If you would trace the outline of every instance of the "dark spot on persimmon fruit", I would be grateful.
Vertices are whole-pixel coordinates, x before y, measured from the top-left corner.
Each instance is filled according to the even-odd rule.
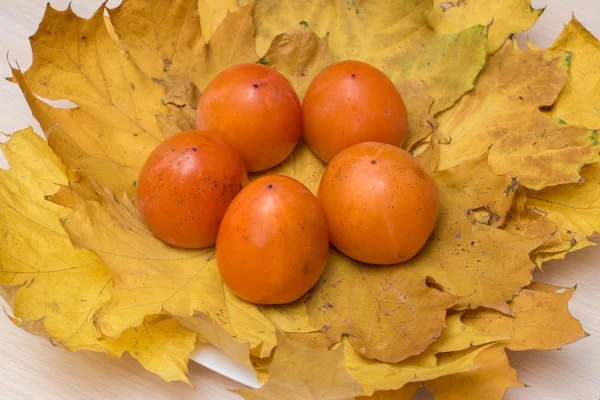
[[[374,159],[372,160],[371,161],[372,164],[376,164],[376,160]]]
[[[253,85],[254,88],[258,88],[259,86],[259,84],[255,83]]]
[[[192,149],[195,153],[197,150],[197,148],[196,147],[192,147]]]
[[[353,73],[351,74],[352,78],[355,78],[357,76],[355,75],[357,74]]]
[[[86,36],[82,36],[81,39],[82,40],[86,40],[87,39]]]
[[[273,187],[273,184],[269,184],[268,187],[270,189],[274,188]]]

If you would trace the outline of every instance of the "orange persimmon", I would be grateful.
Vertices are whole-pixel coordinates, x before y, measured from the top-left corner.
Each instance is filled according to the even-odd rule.
[[[187,131],[168,138],[157,146],[148,158],[141,171],[137,184],[137,205],[143,219],[152,232],[163,241],[177,247],[190,248],[199,248],[214,245],[220,223],[229,204],[247,182],[247,174],[243,160],[236,150],[221,137],[211,133],[200,131]]]
[[[264,176],[252,182],[241,191],[231,204],[224,217],[218,235],[216,249],[217,264],[223,281],[233,292],[246,301],[259,304],[281,304],[291,302],[301,297],[316,283],[325,268],[329,246],[326,220],[323,209],[314,195],[301,183],[291,178],[283,176]]]
[[[272,68],[258,64],[243,64],[228,68],[212,80],[202,94],[197,107],[196,127],[220,134],[240,152],[249,171],[262,171],[275,166],[283,161],[293,150],[300,137],[302,129],[302,111],[301,104],[294,89],[284,76]]]
[[[324,208],[328,223],[330,240],[333,245],[349,257],[366,263],[377,264],[391,264],[403,262],[414,256],[423,247],[433,230],[439,210],[439,200],[437,188],[431,176],[415,157],[406,151],[392,145],[370,142],[351,146],[336,156],[327,167],[319,187],[318,197]]]
[[[408,131],[407,111],[403,100],[395,85],[385,74],[376,68],[363,62],[349,60],[336,63],[326,68],[317,75],[310,84],[302,105],[303,115],[304,136],[311,149],[327,164],[333,157],[346,148],[357,143],[374,141],[401,146],[406,138]]]

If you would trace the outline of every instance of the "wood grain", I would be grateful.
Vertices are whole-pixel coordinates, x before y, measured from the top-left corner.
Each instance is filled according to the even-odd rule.
[[[143,369],[132,358],[112,359],[100,354],[84,353],[69,353],[64,350],[54,348],[45,340],[31,336],[13,326],[4,314],[0,313],[0,399],[59,399],[63,400],[86,399],[186,399],[226,400],[239,398],[227,390],[242,387],[236,383],[194,363],[190,363],[190,379],[196,387],[195,391],[183,384],[168,384]],[[509,390],[505,398],[509,400],[600,400],[600,293],[596,288],[600,288],[600,248],[594,247],[570,255],[565,261],[547,263],[544,272],[535,273],[537,280],[565,286],[579,285],[571,305],[571,311],[583,324],[590,337],[567,347],[560,351],[511,353],[510,357],[521,378],[529,387]],[[0,54],[5,55],[10,50],[8,58],[25,69],[31,64],[31,52],[27,37],[34,33],[45,9],[45,0],[0,0]],[[600,37],[600,0],[533,0],[533,7],[540,8],[546,6],[545,12],[529,36],[534,44],[541,47],[549,45],[570,18],[571,12],[596,35]],[[11,133],[30,124],[40,131],[16,86],[2,79],[0,83],[0,132]],[[102,1],[96,0],[74,0],[73,9],[82,16],[89,16]],[[0,62],[0,72],[3,77],[10,76],[8,64]],[[63,10],[67,4],[67,0],[52,1],[52,5]],[[418,400],[430,399],[430,395],[423,390],[417,396]],[[0,157],[0,166],[7,168],[4,159]],[[115,6],[119,1],[111,1],[108,6]]]

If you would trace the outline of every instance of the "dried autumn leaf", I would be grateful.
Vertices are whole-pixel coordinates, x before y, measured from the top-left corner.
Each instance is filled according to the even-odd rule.
[[[492,54],[499,50],[509,36],[514,33],[523,32],[531,28],[536,22],[544,10],[542,9],[536,10],[531,7],[531,0],[510,0],[506,1],[486,0],[480,0],[475,2],[460,0],[434,0],[434,5],[428,19],[429,24],[439,33],[457,33],[474,25],[490,25],[487,49],[488,54]]]
[[[425,383],[426,387],[432,391],[437,398],[452,400],[475,399],[502,399],[504,393],[509,387],[522,386],[506,357],[505,348],[513,350],[528,350],[533,349],[542,350],[555,349],[584,337],[585,333],[576,319],[571,316],[568,310],[568,303],[574,293],[574,289],[566,289],[542,283],[533,283],[520,292],[510,304],[514,316],[510,316],[491,310],[480,309],[466,312],[463,317],[463,323],[491,335],[502,335],[507,338],[479,354],[475,361],[482,366],[475,370],[446,376]],[[454,362],[455,354],[440,354],[439,361]]]
[[[58,219],[58,213],[61,207],[45,200],[44,196],[55,192],[59,184],[68,185],[67,170],[42,139],[29,128],[13,134],[8,142],[1,147],[11,167],[10,171],[0,170],[0,235],[2,239],[0,257],[0,285],[3,296],[11,306],[14,316],[18,318],[21,327],[43,328],[54,343],[63,345],[71,351],[84,349],[96,351],[108,351],[98,339],[100,335],[93,324],[92,315],[109,298],[112,286],[112,280],[108,269],[94,253],[73,248]],[[35,321],[41,322],[41,326],[36,326]]]
[[[534,265],[529,258],[529,253],[545,241],[546,237],[530,239],[495,228],[482,225],[456,239],[439,239],[434,236],[422,251],[407,264],[408,269],[417,274],[431,277],[445,292],[462,297],[456,305],[460,309],[483,306],[506,311],[505,302],[514,296],[522,287],[530,282]]]
[[[489,345],[469,349],[464,352],[461,357],[451,362],[438,365],[432,362],[431,355],[415,357],[396,364],[391,364],[365,358],[356,352],[351,346],[346,344],[345,348],[346,368],[349,374],[360,383],[367,396],[378,390],[396,390],[411,382],[426,381],[451,374],[473,370],[478,367],[474,360],[479,353],[486,349]]]
[[[229,66],[241,63],[257,61],[258,57],[254,50],[254,35],[255,29],[252,18],[253,5],[251,4],[227,14],[227,4],[215,9],[218,18],[224,17],[221,25],[207,16],[200,18],[198,8],[210,7],[209,3],[190,0],[165,1],[157,0],[128,0],[110,12],[111,20],[120,39],[133,59],[149,77],[159,80],[163,78],[163,70],[170,75],[191,81],[201,90],[220,72]],[[206,32],[201,26],[201,19],[210,25]],[[211,36],[206,43],[203,36]]]
[[[180,77],[188,77],[202,91],[213,78],[223,70],[230,66],[239,64],[256,62],[259,58],[254,47],[254,37],[256,29],[252,16],[254,5],[251,3],[233,12],[228,13],[223,22],[219,25],[208,43],[201,49],[195,49],[190,56],[173,65],[170,70],[171,74]],[[190,38],[196,46],[199,41],[197,37]]]
[[[285,307],[265,305],[261,306],[260,307],[261,312],[280,330],[288,334],[288,337],[294,337],[290,334],[299,333],[297,334],[320,332],[320,330],[313,326],[310,321],[306,306],[306,302],[311,294],[307,294],[293,303],[285,305]]]
[[[35,117],[40,123],[53,150],[69,167],[89,175],[100,184],[120,193],[124,191],[131,197],[135,196],[134,183],[148,154],[170,132],[157,123],[157,119],[171,117],[170,110],[164,104],[163,68],[176,77],[193,81],[202,90],[214,76],[229,65],[255,61],[259,58],[254,51],[254,29],[251,4],[228,15],[207,44],[202,40],[196,4],[194,0],[180,0],[172,6],[170,2],[149,2],[141,0],[129,0],[110,12],[116,32],[127,51],[122,50],[111,38],[103,17],[103,6],[88,20],[76,16],[70,8],[63,12],[48,7],[37,33],[31,38],[34,59],[31,68],[23,74],[13,68],[13,76],[19,85]],[[57,109],[39,100],[34,94],[53,100],[68,99],[78,106],[72,109]]]
[[[275,357],[268,367],[270,377],[266,384],[258,390],[241,390],[235,391],[247,400],[302,400],[313,399],[350,400],[363,393],[359,384],[348,375],[344,366],[344,350],[342,346],[332,350],[321,351],[313,349],[301,343],[290,339],[278,331],[277,338],[278,346],[275,352]]]
[[[328,344],[339,342],[344,334],[348,335],[350,344],[361,354],[367,357],[389,362],[398,362],[411,356],[419,354],[438,338],[444,326],[446,310],[456,303],[454,297],[427,287],[424,278],[401,268],[383,266],[375,268],[370,267],[349,258],[332,249],[324,274],[313,288],[307,303],[307,307],[311,324],[326,333]],[[360,303],[348,302],[348,293],[353,298],[361,298]]]
[[[480,332],[476,329],[467,326],[461,322],[462,313],[449,316],[446,321],[447,325],[439,339],[427,348],[422,354],[415,356],[396,364],[390,364],[364,358],[350,348],[346,348],[346,359],[348,371],[362,386],[366,394],[372,393],[376,390],[393,390],[405,387],[410,382],[430,380],[460,371],[467,371],[477,368],[473,358],[484,348],[476,349],[472,346],[479,346],[505,339],[507,337],[491,336]],[[470,349],[461,357],[457,357],[455,362],[448,364],[439,364],[436,354],[462,351],[466,349]],[[386,383],[382,385],[382,374],[385,378]]]
[[[432,110],[432,115],[449,107],[463,94],[472,88],[474,79],[484,66],[486,57],[487,29],[481,26],[471,27],[457,34],[443,35],[436,33],[427,23],[427,18],[432,6],[431,0],[412,0],[408,1],[374,0],[357,3],[339,0],[333,1],[314,0],[299,2],[292,0],[264,0],[257,3],[254,14],[257,27],[256,47],[259,53],[264,53],[275,36],[292,28],[302,21],[320,37],[329,34],[329,46],[335,60],[356,59],[370,63],[381,69],[395,82],[405,79],[416,79],[425,82],[430,94],[435,100]],[[460,70],[462,74],[448,74],[449,70]]]
[[[500,175],[507,174],[518,179],[524,185],[533,189],[540,189],[546,186],[574,182],[580,180],[579,171],[582,165],[594,162],[598,159],[598,148],[594,140],[590,139],[592,132],[586,129],[562,124],[541,112],[539,108],[553,103],[566,82],[569,63],[569,54],[558,55],[546,50],[532,49],[525,51],[517,50],[512,43],[507,43],[489,62],[477,81],[477,90],[468,93],[451,109],[439,116],[437,131],[452,140],[449,144],[440,146],[440,158],[438,168],[443,170],[484,154],[489,150],[488,160],[493,172]]]
[[[405,149],[410,150],[418,142],[426,138],[432,131],[432,124],[433,118],[429,112],[434,100],[430,95],[425,84],[419,80],[411,79],[408,79],[395,83],[404,100],[407,109],[408,121],[408,135],[403,145]]]
[[[119,357],[126,349],[149,370],[168,380],[186,381],[187,361],[194,346],[195,334],[188,332],[174,320],[150,318],[143,326],[130,329],[117,339],[100,340],[100,335],[93,322],[94,313],[110,298],[112,287],[112,279],[108,269],[95,253],[73,247],[58,218],[58,214],[62,207],[44,199],[44,197],[69,182],[67,169],[53,153],[46,143],[31,128],[14,133],[2,149],[11,167],[10,171],[0,171],[0,200],[3,210],[0,214],[0,234],[3,238],[0,256],[0,294],[9,304],[14,315],[11,319],[22,328],[32,333],[46,337],[55,345],[65,346],[70,351],[87,350],[103,352]]]
[[[117,8],[107,10],[121,46],[130,55],[132,59],[148,77],[158,80],[163,79],[163,72],[169,70],[176,59],[183,58],[189,55],[195,41],[200,34],[200,24],[198,12],[198,5],[195,1],[183,0],[168,1],[160,0],[139,0],[135,1],[124,1]]]
[[[536,248],[530,255],[538,267],[541,268],[541,264],[548,259],[561,258],[568,252],[575,247],[572,240],[565,241],[561,235],[555,224],[545,217],[545,213],[535,210],[535,208],[528,209],[526,205],[527,201],[526,190],[522,189],[517,191],[513,205],[504,222],[503,229],[514,234],[529,238],[544,236],[544,235],[550,238]]]
[[[103,19],[103,7],[88,20],[77,17],[69,7],[65,12],[56,11],[49,6],[37,32],[30,40],[34,54],[32,66],[23,74],[18,70],[12,69],[13,76],[23,93],[35,118],[40,122],[51,148],[69,168],[84,172],[100,183],[133,196],[135,192],[133,184],[146,157],[164,136],[155,121],[155,115],[166,113],[166,108],[159,102],[163,95],[163,89],[143,74],[130,58],[110,37]],[[53,100],[67,99],[79,106],[71,109],[57,109],[43,102],[33,94]]]
[[[224,287],[225,298],[227,306],[227,310],[231,324],[229,328],[238,342],[246,342],[251,344],[251,354],[257,357],[264,358],[268,357],[277,344],[275,334],[275,327],[273,323],[261,313],[258,307],[241,299],[231,292],[228,288]]]
[[[465,324],[487,334],[510,337],[500,342],[504,346],[511,350],[544,350],[557,349],[566,344],[571,343],[582,338],[586,335],[581,325],[569,312],[568,303],[575,292],[575,288],[567,289],[540,283],[534,283],[521,291],[509,305],[514,317],[491,310],[480,309],[467,312],[462,319]]]
[[[467,371],[477,368],[473,358],[484,348],[475,349],[471,347],[492,343],[507,338],[502,336],[491,336],[466,325],[461,322],[462,312],[447,317],[446,322],[447,326],[443,331],[438,340],[428,347],[422,354],[415,356],[396,364],[388,364],[362,357],[355,351],[349,348],[346,349],[347,368],[350,373],[363,387],[367,395],[377,390],[392,390],[402,388],[410,382],[419,381],[425,381],[461,371]],[[437,354],[462,351],[466,349],[470,350],[463,353],[463,357],[457,357],[455,362],[447,364],[438,364]],[[382,375],[385,376],[385,385],[382,385]]]
[[[546,246],[538,252],[547,254],[539,254],[536,260],[540,263],[549,259],[563,258],[569,252],[596,245],[587,239],[600,232],[600,177],[600,164],[593,164],[582,168],[581,173],[584,182],[547,187],[539,191],[528,190],[524,193],[528,196],[524,207],[544,215],[544,219],[554,224],[557,228],[558,246],[551,249]]]
[[[220,24],[225,18],[228,11],[232,12],[239,8],[253,2],[250,0],[198,0],[198,9],[201,27],[202,27],[202,36],[206,42],[208,42]]]
[[[296,91],[298,97],[302,100],[311,81],[318,73],[333,62],[333,58],[329,50],[327,37],[320,38],[313,32],[305,27],[301,26],[275,37],[265,55],[261,58],[261,62],[276,69],[288,79]]]
[[[254,369],[250,357],[250,344],[236,341],[232,334],[216,323],[205,313],[196,311],[192,316],[183,318],[174,316],[182,325],[190,331],[197,333],[201,341],[205,343],[209,343],[219,349],[231,359],[244,366],[250,369]]]
[[[495,175],[488,165],[486,154],[479,157],[466,161],[452,168],[437,172],[433,175],[440,197],[439,225],[436,229],[436,238],[454,238],[470,231],[475,224],[483,224],[495,227],[501,226],[511,206],[514,194],[521,184],[507,175]]]
[[[397,390],[391,391],[380,391],[376,392],[371,396],[361,396],[357,397],[357,400],[412,400],[414,396],[421,386],[421,383],[408,383],[401,388]]]
[[[68,99],[79,107],[70,113],[83,113],[111,127],[119,127],[121,131],[153,136],[155,138],[162,137],[154,121],[154,115],[163,111],[160,102],[162,88],[144,76],[127,54],[119,48],[109,36],[103,17],[104,7],[100,7],[91,19],[80,18],[69,8],[63,12],[54,10],[49,5],[37,31],[30,39],[34,56],[31,67],[24,73],[24,79],[30,90],[42,97],[53,100]]]
[[[420,357],[436,355],[440,353],[445,353],[456,352],[464,350],[474,346],[479,346],[503,340],[508,338],[508,336],[492,335],[485,333],[465,324],[461,320],[464,314],[462,312],[448,316],[446,320],[446,327],[443,331],[439,339],[430,346],[427,349]],[[438,363],[434,362],[434,365]]]
[[[444,376],[431,381],[425,382],[425,387],[433,392],[436,400],[477,400],[481,399],[492,400],[501,400],[506,390],[511,387],[524,386],[518,378],[516,372],[510,365],[503,346],[496,345],[486,349],[476,356],[475,361],[480,367],[470,371]],[[442,354],[439,359],[440,363],[451,363],[460,358],[463,352],[456,353]]]
[[[149,371],[157,374],[168,382],[175,381],[182,381],[191,386],[191,383],[187,377],[189,355],[195,347],[196,334],[187,330],[177,320],[165,315],[146,316],[141,326],[130,329],[122,334],[119,339],[111,339],[103,341],[103,345],[119,357],[126,351],[137,360]]]
[[[439,155],[439,143],[437,139],[432,135],[429,142],[424,150],[415,156],[421,163],[426,169],[430,173],[434,173],[437,168],[437,166]]]
[[[440,198],[440,212],[437,225],[432,236],[420,253],[402,266],[415,273],[430,278],[446,292],[461,297],[457,304],[459,309],[483,306],[506,310],[505,301],[510,300],[520,289],[531,281],[534,266],[528,254],[547,239],[547,234],[534,237],[525,237],[496,228],[504,219],[509,210],[514,193],[519,184],[506,176],[497,176],[490,170],[484,155],[443,171],[438,171],[434,175]]]
[[[569,73],[569,78],[553,107],[552,115],[572,125],[582,125],[592,129],[600,129],[600,72],[598,68],[600,61],[600,43],[573,15],[572,19],[549,49],[558,53],[565,52],[573,53]]]
[[[261,356],[267,356],[275,345],[273,325],[262,315],[257,307],[244,302],[229,294],[224,288],[216,266],[213,249],[189,250],[174,248],[162,242],[152,234],[144,224],[135,206],[128,197],[124,196],[118,201],[109,190],[97,187],[98,191],[102,197],[102,201],[86,200],[75,194],[75,207],[63,216],[63,224],[74,244],[94,251],[109,267],[113,276],[113,291],[111,297],[96,314],[95,323],[103,334],[109,337],[117,337],[128,328],[140,325],[146,316],[166,312],[181,319],[192,318],[197,311],[204,312],[215,322],[241,341],[250,341],[251,348],[260,347]]]

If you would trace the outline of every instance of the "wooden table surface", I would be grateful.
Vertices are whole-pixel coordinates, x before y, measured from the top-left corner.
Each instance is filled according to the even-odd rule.
[[[227,390],[242,386],[192,362],[190,364],[190,378],[196,390],[179,383],[168,384],[142,368],[132,358],[112,359],[100,354],[84,353],[72,353],[54,348],[45,340],[29,335],[16,327],[0,312],[0,400],[17,399],[190,399],[223,400],[240,398]],[[578,285],[578,289],[571,303],[570,309],[591,336],[559,351],[510,353],[510,357],[522,380],[529,388],[510,389],[505,398],[512,400],[600,400],[600,292],[595,288],[600,288],[600,248],[596,246],[571,255],[565,261],[547,263],[544,273],[536,272],[536,280],[567,286]],[[31,52],[27,37],[34,33],[45,9],[46,0],[0,0],[0,54],[4,56],[10,50],[9,59],[18,61],[25,70],[31,63]],[[533,7],[540,8],[546,6],[546,10],[537,25],[529,35],[534,44],[547,47],[574,13],[596,36],[600,36],[600,0],[533,0]],[[32,117],[16,85],[0,80],[0,132],[8,133],[32,125],[40,133],[39,126]],[[96,0],[73,0],[73,8],[79,15],[89,16],[102,1]],[[52,6],[62,9],[66,8],[67,0],[51,0]],[[8,65],[0,61],[0,72],[4,78],[10,75]],[[427,400],[431,395],[422,390],[417,397]],[[6,168],[6,162],[0,156],[0,166]],[[110,1],[109,6],[116,5],[118,1]]]

